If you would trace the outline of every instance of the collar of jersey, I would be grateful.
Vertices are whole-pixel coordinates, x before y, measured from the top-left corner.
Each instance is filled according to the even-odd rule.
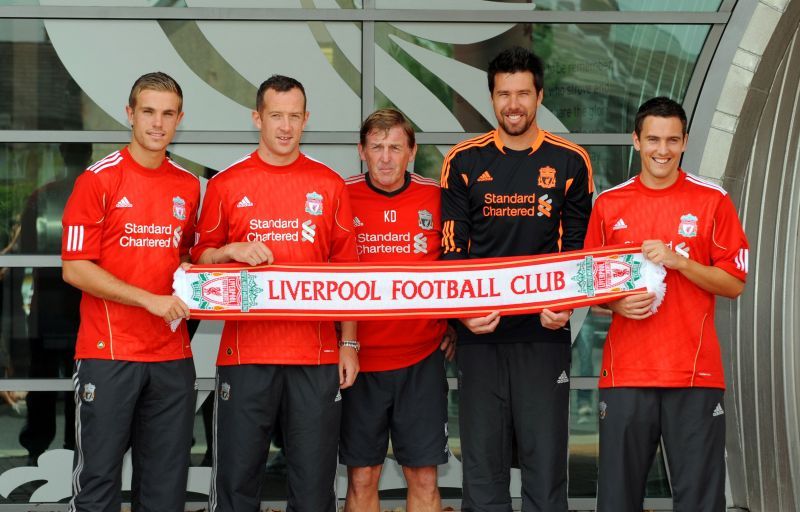
[[[399,194],[408,188],[411,182],[411,175],[407,170],[404,175],[404,182],[402,186],[398,189],[394,191],[389,192],[379,189],[372,184],[369,174],[365,174],[365,181],[368,187],[375,192],[379,194],[383,195],[387,197],[393,197]]]
[[[636,186],[643,194],[656,197],[668,195],[677,191],[684,185],[686,174],[683,170],[679,168],[679,176],[673,184],[663,189],[653,189],[646,186],[641,182],[640,176],[636,176],[635,182]]]

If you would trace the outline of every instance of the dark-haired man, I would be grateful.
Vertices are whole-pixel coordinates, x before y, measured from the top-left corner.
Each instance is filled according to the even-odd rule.
[[[655,315],[651,310],[654,294],[633,295],[609,304],[613,316],[604,349],[600,380],[600,461],[597,510],[607,512],[641,512],[647,475],[659,441],[663,438],[669,464],[675,511],[716,512],[725,511],[725,419],[723,406],[724,374],[714,322],[715,295],[736,298],[743,290],[747,272],[748,244],[732,201],[721,187],[685,172],[678,167],[687,142],[687,117],[681,105],[667,98],[657,97],[642,104],[636,116],[633,143],[640,156],[641,168],[639,175],[598,195],[586,238],[586,248],[625,243],[641,243],[645,257],[668,268],[665,281],[668,292]]]
[[[441,503],[437,481],[437,465],[446,463],[449,455],[447,440],[447,384],[444,365],[445,352],[452,359],[452,334],[447,331],[446,321],[429,319],[411,320],[387,320],[359,321],[359,333],[362,349],[359,355],[361,374],[354,386],[343,393],[343,415],[340,448],[340,461],[348,466],[347,512],[379,512],[379,481],[391,434],[393,452],[404,473],[408,487],[407,499],[408,509],[413,512],[441,512]],[[364,122],[360,131],[359,155],[367,163],[368,173],[355,176],[345,181],[351,198],[360,259],[365,262],[433,261],[438,259],[441,251],[440,190],[436,181],[408,172],[407,168],[417,149],[413,127],[401,112],[393,109],[382,109],[371,114]]]
[[[182,117],[182,92],[175,80],[162,72],[140,76],[132,88],[126,110],[132,130],[131,144],[91,165],[77,180],[63,215],[62,259],[64,280],[83,291],[75,356],[76,445],[70,511],[120,511],[121,502],[121,475],[123,455],[132,444],[133,475],[131,504],[136,511],[184,511],[195,400],[195,374],[185,321],[173,332],[168,323],[189,316],[188,306],[172,294],[172,273],[187,257],[194,235],[199,196],[199,179],[167,158],[166,150]]]
[[[445,158],[441,176],[444,259],[450,259],[529,255],[581,249],[591,208],[593,187],[589,155],[583,148],[537,127],[536,112],[542,100],[543,72],[541,61],[526,49],[515,47],[501,53],[489,64],[488,81],[498,129],[456,145]],[[504,512],[512,510],[509,489],[512,441],[515,437],[522,474],[522,504],[524,511],[567,511],[567,453],[570,351],[569,312],[544,310],[540,315],[523,315],[500,318],[497,312],[484,317],[461,320],[458,331],[459,413],[464,479],[463,511]]]
[[[288,511],[335,512],[336,506],[334,488],[341,410],[341,389],[353,385],[358,369],[355,322],[342,322],[342,337],[338,344],[333,322],[281,320],[225,322],[217,363],[213,468],[209,511],[257,512],[260,508],[261,492],[270,434],[279,420],[283,431],[288,477]],[[198,226],[199,239],[191,252],[193,261],[203,264],[238,262],[250,265],[307,262],[357,262],[352,214],[343,179],[333,170],[300,152],[300,140],[309,115],[303,86],[295,79],[276,74],[260,85],[252,118],[260,133],[258,149],[219,173],[209,181]]]

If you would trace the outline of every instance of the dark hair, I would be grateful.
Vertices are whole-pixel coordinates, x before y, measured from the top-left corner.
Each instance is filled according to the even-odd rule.
[[[535,54],[528,50],[519,46],[515,46],[501,52],[489,63],[488,74],[488,82],[490,93],[493,93],[494,87],[494,81],[496,73],[507,73],[528,72],[532,73],[534,80],[534,87],[537,94],[542,90],[544,73],[542,62]]]
[[[373,131],[380,131],[387,132],[396,126],[401,127],[407,136],[408,147],[412,149],[415,145],[415,135],[413,127],[406,117],[400,111],[390,108],[378,110],[372,113],[363,123],[360,130],[360,142],[362,146],[366,145],[366,138],[369,133]]]
[[[635,117],[635,132],[637,136],[641,135],[642,126],[645,118],[649,116],[664,117],[664,118],[675,117],[679,118],[682,124],[682,131],[685,136],[687,132],[687,119],[686,112],[680,104],[670,98],[661,96],[649,99],[640,106]]]
[[[263,82],[258,89],[256,101],[256,111],[260,113],[264,105],[264,95],[267,90],[271,89],[277,92],[287,92],[295,88],[299,89],[303,95],[304,101],[304,111],[306,106],[306,95],[303,85],[296,79],[289,77],[275,74]]]
[[[143,90],[150,90],[172,92],[176,94],[179,98],[179,105],[178,110],[181,111],[183,98],[182,91],[177,81],[165,73],[161,72],[152,72],[140,76],[134,83],[129,95],[128,105],[133,109],[135,109],[138,96]]]

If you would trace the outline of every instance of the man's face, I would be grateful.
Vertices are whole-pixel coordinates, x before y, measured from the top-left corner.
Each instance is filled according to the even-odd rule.
[[[645,185],[655,189],[671,185],[677,177],[681,155],[685,151],[688,138],[683,132],[681,120],[677,117],[646,116],[643,121],[640,135],[633,133],[633,145],[640,155],[642,167],[641,179]]]
[[[164,152],[173,139],[178,125],[184,114],[180,110],[181,101],[177,94],[167,91],[159,91],[144,89],[137,95],[135,107],[126,106],[126,111],[132,130],[132,147],[153,153]]]
[[[492,102],[499,128],[508,135],[513,136],[522,135],[529,131],[535,122],[537,109],[542,100],[541,92],[537,93],[534,82],[534,77],[530,71],[511,73],[497,73],[494,78],[494,89],[492,93]]]
[[[259,147],[267,152],[269,158],[275,160],[269,163],[281,165],[291,163],[299,153],[300,140],[308,118],[308,113],[305,109],[305,97],[299,88],[293,88],[288,91],[280,92],[268,88],[264,93],[262,112],[253,112],[253,120],[255,125],[260,131],[260,138]]]
[[[365,145],[358,144],[358,148],[361,159],[366,162],[371,183],[378,189],[388,192],[392,192],[401,188],[404,183],[404,174],[410,161],[415,158],[417,146],[410,147],[408,138],[402,126],[394,126],[389,131],[377,130],[370,131],[366,136]]]

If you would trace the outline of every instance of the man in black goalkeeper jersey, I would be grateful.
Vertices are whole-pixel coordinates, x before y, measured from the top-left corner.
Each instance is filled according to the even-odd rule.
[[[542,100],[543,68],[540,60],[528,50],[517,47],[501,52],[489,65],[488,82],[498,127],[490,132],[455,145],[443,161],[442,180],[443,259],[458,259],[541,254],[581,249],[590,214],[593,189],[591,165],[587,151],[577,145],[538,128],[535,113]],[[522,508],[526,511],[567,511],[567,454],[570,349],[569,312],[544,310],[540,315],[501,316],[496,312],[484,317],[461,320],[458,326],[459,412],[463,469],[463,511],[506,512],[512,510],[509,489],[512,438],[516,440],[522,477]]]

